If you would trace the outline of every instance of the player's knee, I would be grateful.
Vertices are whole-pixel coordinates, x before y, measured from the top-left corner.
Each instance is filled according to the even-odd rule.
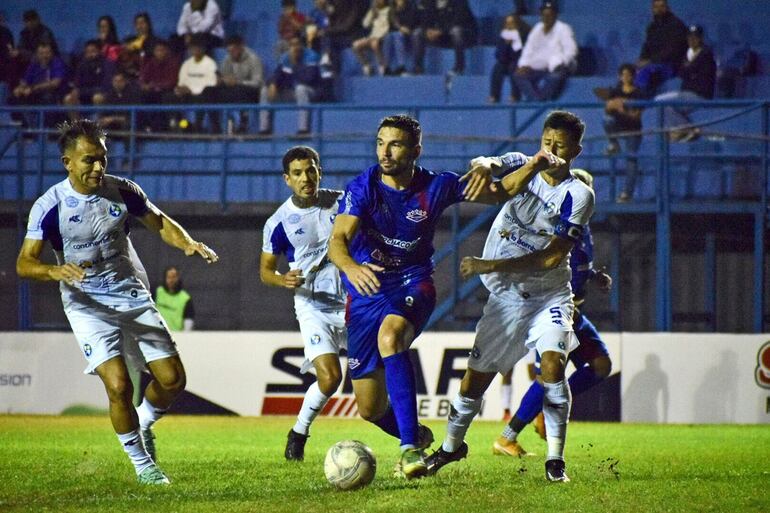
[[[395,332],[391,331],[387,331],[380,334],[378,338],[378,347],[382,356],[387,356],[395,354],[402,351],[402,337]]]
[[[566,363],[566,357],[564,354],[554,351],[545,351],[541,357],[541,374],[544,381],[552,383],[560,381],[564,379],[564,371]]]
[[[333,395],[341,383],[342,379],[340,369],[336,368],[332,368],[330,369],[325,369],[322,371],[317,373],[318,386],[321,392],[328,397],[329,396]]]
[[[611,361],[608,357],[605,356],[594,359],[590,364],[590,365],[595,375],[600,378],[606,378],[610,374],[612,366]]]
[[[130,404],[133,393],[133,386],[128,376],[115,376],[104,381],[105,388],[109,401],[113,403],[122,403],[128,401]]]
[[[383,408],[379,405],[375,403],[358,403],[359,414],[361,418],[369,422],[375,422],[381,418],[384,414],[387,408]]]
[[[161,378],[155,377],[159,385],[165,390],[173,394],[177,394],[183,391],[186,386],[186,375],[184,370],[181,369],[168,373]]]

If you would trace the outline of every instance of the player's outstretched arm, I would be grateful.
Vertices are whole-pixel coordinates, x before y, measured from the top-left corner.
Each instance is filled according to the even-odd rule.
[[[290,289],[294,289],[300,286],[304,283],[304,279],[301,269],[291,270],[284,274],[277,271],[278,263],[278,256],[267,252],[263,251],[260,258],[260,278],[263,283],[270,286],[282,287]]]
[[[216,253],[210,248],[201,242],[196,241],[175,221],[159,210],[155,211],[150,210],[143,216],[138,219],[149,229],[159,233],[163,241],[171,246],[183,250],[188,257],[194,254],[200,255],[207,263],[214,263],[219,259]]]
[[[461,261],[460,270],[462,277],[466,279],[476,274],[484,274],[496,272],[517,272],[536,271],[552,269],[559,265],[569,254],[574,245],[572,241],[560,237],[554,236],[545,248],[516,258],[491,260],[474,257],[466,257]]]
[[[500,183],[508,198],[513,197],[527,189],[527,186],[534,176],[541,172],[549,169],[558,167],[566,163],[563,159],[557,156],[545,149],[541,148],[536,154],[517,170],[505,176]]]
[[[85,270],[79,266],[73,263],[69,263],[62,265],[51,265],[45,264],[40,261],[40,257],[44,244],[44,240],[25,239],[17,259],[16,268],[17,273],[20,277],[42,281],[63,281],[71,285],[82,280],[85,276]]]
[[[356,233],[360,222],[358,217],[345,214],[338,214],[335,219],[329,243],[329,249],[328,254],[331,261],[340,271],[345,274],[358,293],[362,295],[371,296],[379,291],[380,283],[374,272],[383,271],[382,267],[371,264],[360,265],[350,256],[349,245]]]

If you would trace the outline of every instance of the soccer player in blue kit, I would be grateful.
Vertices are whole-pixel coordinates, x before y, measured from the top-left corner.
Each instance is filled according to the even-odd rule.
[[[580,309],[585,301],[588,282],[594,282],[602,292],[610,292],[612,285],[612,278],[604,272],[593,268],[593,240],[589,226],[586,226],[582,238],[574,247],[570,255],[571,285],[575,310],[573,317],[573,329],[580,345],[568,355],[576,370],[568,380],[571,393],[573,397],[582,393],[604,380],[610,374],[611,362],[608,351],[596,328]],[[544,391],[542,383],[538,380],[534,380],[522,399],[519,407],[500,436],[493,444],[493,453],[501,455],[522,456],[528,453],[517,443],[517,437],[530,422],[535,421],[535,429],[542,439],[546,440],[546,431],[542,413]],[[593,177],[584,169],[571,169],[572,174],[593,189]]]
[[[408,479],[422,477],[428,473],[422,450],[418,445],[418,430],[415,379],[408,352],[409,347],[419,334],[432,313],[436,299],[432,276],[433,236],[442,211],[452,204],[465,200],[496,204],[504,201],[524,188],[535,171],[557,165],[562,160],[549,152],[542,152],[525,165],[530,171],[510,174],[498,184],[492,184],[489,175],[472,170],[463,177],[453,173],[434,173],[415,164],[421,153],[421,128],[417,120],[405,115],[385,117],[379,125],[376,142],[377,165],[371,166],[349,184],[342,198],[330,240],[329,257],[342,273],[348,292],[346,319],[348,334],[348,364],[360,415],[401,441],[400,472]]]

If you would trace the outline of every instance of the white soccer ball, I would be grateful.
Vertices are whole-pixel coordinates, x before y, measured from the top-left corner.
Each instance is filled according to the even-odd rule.
[[[353,440],[347,440],[336,443],[327,452],[324,465],[324,470],[327,480],[336,488],[342,490],[350,490],[366,486],[373,480],[376,472],[376,459],[370,448],[361,442]]]

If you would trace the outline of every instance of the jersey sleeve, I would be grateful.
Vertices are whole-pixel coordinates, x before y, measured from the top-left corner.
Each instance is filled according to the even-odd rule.
[[[363,180],[357,179],[348,184],[344,193],[340,198],[338,202],[338,214],[342,214],[354,216],[359,218],[365,215],[368,210],[369,202],[367,201],[369,194],[368,188]]]
[[[132,181],[125,179],[118,187],[119,192],[124,202],[129,213],[136,217],[142,217],[151,212],[156,214],[160,213],[159,209],[153,205],[139,185]]]
[[[450,172],[445,172],[440,174],[440,178],[442,181],[441,197],[442,201],[441,209],[445,208],[453,204],[461,202],[465,200],[463,193],[466,183],[460,181],[460,175]]]
[[[41,197],[34,203],[29,216],[25,238],[35,240],[47,240],[51,243],[54,250],[60,251],[63,247],[63,242],[59,227],[59,218],[58,203],[50,201],[45,197]]]
[[[509,152],[499,157],[501,163],[502,171],[499,178],[501,178],[517,170],[529,161],[531,158],[520,152]]]
[[[290,245],[282,222],[269,219],[264,228],[263,233],[263,251],[275,255],[286,254]]]
[[[594,209],[594,194],[592,190],[581,184],[581,188],[574,188],[568,191],[560,207],[560,215],[559,220],[555,227],[554,234],[559,237],[572,241],[574,243],[580,243]]]

